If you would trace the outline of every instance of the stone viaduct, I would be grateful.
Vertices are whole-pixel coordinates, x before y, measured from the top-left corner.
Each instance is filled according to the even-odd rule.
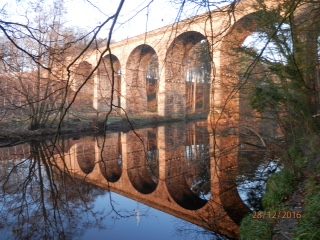
[[[111,44],[110,50],[105,55],[101,56],[101,49],[90,52],[78,61],[74,70],[72,88],[76,89],[86,78],[102,56],[102,61],[89,81],[80,92],[79,99],[88,104],[98,111],[107,111],[110,107],[110,101],[112,96],[112,104],[122,108],[132,115],[154,115],[166,117],[184,117],[191,114],[206,114],[221,111],[222,106],[226,99],[231,97],[230,108],[238,108],[238,96],[232,92],[239,81],[235,71],[237,67],[233,59],[230,55],[235,46],[240,46],[244,39],[253,32],[260,30],[254,19],[259,15],[259,8],[253,0],[242,0],[236,7],[233,15],[229,12],[221,11],[202,15],[131,38]],[[268,1],[268,8],[279,6],[279,1]],[[230,115],[226,109],[225,114]],[[238,118],[235,114],[232,118]]]
[[[90,105],[98,112],[109,111],[112,97],[113,111],[122,114],[118,107],[124,109],[129,115],[156,116],[171,118],[183,118],[189,115],[198,114],[213,116],[219,113],[226,122],[238,124],[241,108],[241,98],[238,91],[240,79],[239,72],[241,62],[236,51],[241,45],[247,36],[255,32],[263,32],[263,27],[259,21],[261,13],[261,8],[255,0],[243,0],[235,5],[234,12],[226,11],[215,11],[189,19],[131,38],[111,44],[110,49],[102,57],[101,52],[105,49],[100,49],[87,53],[76,63],[72,80],[72,87],[75,91],[97,64],[98,60],[102,60],[89,81],[80,92],[79,101]],[[310,11],[310,7],[303,5],[296,14],[297,24],[302,26],[313,24],[305,20],[306,12]],[[318,35],[318,29],[315,35],[310,38],[310,32],[301,32],[301,39],[306,39],[305,49],[312,49],[306,45],[314,44]],[[267,9],[276,9],[282,4],[277,0],[269,0],[265,2]],[[308,56],[318,54],[309,50]],[[318,16],[313,16],[315,20]]]

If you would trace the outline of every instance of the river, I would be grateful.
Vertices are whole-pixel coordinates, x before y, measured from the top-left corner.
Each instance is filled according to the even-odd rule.
[[[32,142],[10,147],[0,148],[0,239],[178,239],[239,239],[239,225],[242,218],[250,211],[259,210],[268,176],[279,169],[277,161],[268,157],[265,151],[246,146],[233,135],[216,135],[206,121],[180,123],[139,129],[127,132],[114,132],[101,136],[86,136],[79,138],[68,138],[38,142]]]

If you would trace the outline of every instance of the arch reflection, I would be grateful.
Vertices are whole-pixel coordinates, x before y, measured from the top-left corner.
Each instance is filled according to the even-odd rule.
[[[172,143],[175,145],[168,145],[168,150],[173,152],[167,155],[172,158],[167,159],[168,164],[166,172],[166,185],[171,196],[177,204],[186,209],[195,210],[202,208],[208,201],[211,197],[210,180],[210,166],[209,143],[209,135],[206,128],[197,127],[194,125],[191,124],[187,125],[187,131],[176,129],[171,136],[168,143]]]
[[[113,133],[115,134],[110,134],[104,137],[98,138],[99,160],[99,167],[101,172],[105,179],[109,182],[117,182],[120,178],[122,174],[122,152],[121,137],[121,133]],[[103,147],[103,152],[102,150]]]
[[[83,173],[88,174],[92,172],[95,166],[95,142],[89,139],[84,139],[84,140],[76,144],[76,154],[78,163],[80,168],[83,172]]]
[[[128,176],[131,183],[136,190],[141,193],[145,194],[149,194],[153,192],[157,187],[159,179],[159,153],[157,143],[157,133],[156,129],[149,129],[145,131],[137,131],[141,138],[145,140],[145,147],[137,138],[134,134],[128,134],[127,138],[128,142]]]
[[[107,133],[105,137],[89,138],[95,145],[95,150],[92,154],[99,165],[87,177],[80,171],[84,170],[87,173],[91,171],[93,165],[86,170],[83,164],[74,164],[74,160],[78,160],[74,156],[75,151],[71,151],[71,156],[67,156],[65,164],[60,163],[63,170],[65,166],[78,176],[102,188],[119,193],[141,202],[209,229],[222,228],[221,232],[236,234],[239,221],[249,209],[243,204],[238,192],[236,179],[239,159],[236,136],[218,136],[215,143],[221,154],[217,154],[219,159],[213,159],[210,144],[213,136],[208,133],[206,122],[191,122],[189,123],[179,123],[162,126],[154,129],[150,128],[136,130],[144,145],[134,132],[124,133]],[[236,145],[234,149],[229,148],[231,143]],[[71,148],[75,150],[79,141]],[[88,146],[88,140],[82,142]],[[216,216],[223,216],[222,219]],[[101,144],[105,141],[104,146]]]

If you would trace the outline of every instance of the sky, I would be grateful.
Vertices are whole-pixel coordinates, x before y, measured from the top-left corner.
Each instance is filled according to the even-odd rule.
[[[181,4],[174,4],[173,2],[179,2],[179,0],[125,0],[125,1],[115,28],[112,35],[112,40],[116,42],[128,38],[165,26],[174,22],[178,15]],[[121,0],[63,0],[65,12],[63,20],[65,26],[72,28],[76,28],[84,32],[89,32],[110,16],[114,14]],[[32,15],[33,10],[30,7],[29,2],[43,1],[47,7],[56,0],[0,0],[0,19],[5,11],[8,18],[15,21],[25,21],[25,17],[20,17],[27,12]],[[183,19],[203,13],[206,9],[199,9],[199,6],[190,3],[185,5],[182,14],[179,18]],[[250,37],[244,41],[243,45],[249,47],[255,47],[258,52],[262,49],[266,42],[259,34],[256,36]],[[276,57],[277,61],[282,60],[283,56],[274,56],[272,49],[274,47],[271,43],[270,46],[266,51],[268,56]],[[98,38],[106,39],[108,35],[110,24],[100,32]]]
[[[147,7],[151,0],[126,0],[123,6],[123,8],[119,17],[118,24],[114,32],[114,36],[115,40],[119,40],[134,36],[143,33],[146,29],[151,30],[164,26],[173,22],[176,16],[176,10],[170,5],[169,0],[155,0]],[[72,25],[90,29],[96,24],[102,21],[114,13],[120,1],[109,0],[105,1],[91,0],[92,3],[100,9],[98,10],[85,0],[67,0],[66,5],[67,10],[70,14],[67,18],[68,23]]]
[[[121,11],[116,27],[113,33],[113,40],[117,41],[131,37],[151,30],[165,26],[174,22],[177,16],[179,10],[180,4],[173,4],[171,0],[126,0]],[[64,0],[65,14],[64,22],[66,26],[79,28],[83,30],[88,31],[92,29],[113,14],[117,8],[120,0]],[[29,0],[0,0],[0,10],[5,9],[8,14],[12,19],[17,20],[27,11],[30,13],[30,9],[28,5]],[[187,5],[179,19],[182,19],[199,14],[201,11],[193,5]],[[104,38],[107,36],[108,30],[107,28],[102,31],[99,37]],[[50,5],[54,0],[41,0]]]

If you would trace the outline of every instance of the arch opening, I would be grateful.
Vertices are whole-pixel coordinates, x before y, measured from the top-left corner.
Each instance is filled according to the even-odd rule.
[[[113,100],[112,104],[116,106],[121,107],[121,67],[119,59],[114,55],[108,55],[104,56],[98,68],[97,75],[98,73],[99,79],[97,89],[97,109],[101,111],[107,111],[110,109],[111,101],[111,96]]]
[[[186,91],[186,113],[188,114],[203,113],[208,114],[209,110],[210,89],[211,77],[210,79],[211,65],[211,60],[208,47],[208,42],[205,40],[201,40],[190,49],[187,55],[184,60],[185,71]]]
[[[259,113],[254,105],[254,95],[259,91],[270,87],[281,82],[275,71],[274,73],[269,66],[285,66],[288,62],[288,55],[292,53],[291,30],[288,24],[283,23],[279,24],[275,19],[282,19],[276,13],[255,12],[241,18],[235,23],[230,31],[223,40],[221,46],[221,68],[220,72],[221,82],[220,88],[221,94],[221,106],[214,106],[220,109],[225,104],[224,110],[221,120],[226,121],[228,126],[233,127],[238,131],[242,126],[253,128],[260,133],[269,133],[269,135],[275,135],[277,131],[275,124],[275,118],[266,112],[267,116],[262,116],[260,110]],[[277,34],[273,33],[277,30]],[[270,97],[273,94],[269,93]],[[285,38],[287,41],[283,42]]]
[[[166,69],[165,77],[166,83],[166,102],[165,111],[167,115],[177,115],[182,116],[196,114],[202,114],[206,116],[209,113],[210,99],[211,67],[212,59],[210,52],[208,42],[205,36],[198,32],[190,31],[191,32],[186,32],[178,36],[169,47],[167,52],[165,65]]]
[[[71,90],[75,92],[79,89],[82,84],[84,84],[80,91],[78,92],[77,96],[73,105],[77,108],[81,109],[83,111],[87,111],[93,108],[94,92],[94,82],[93,77],[88,78],[92,70],[93,69],[91,64],[86,61],[84,61],[79,63],[75,70],[73,75],[73,79],[71,87]],[[83,83],[86,82],[85,84]],[[73,93],[72,96],[73,98]]]
[[[158,96],[159,74],[159,66],[158,57],[154,49],[148,45],[144,44],[135,48],[131,53],[128,59],[126,69],[126,78],[128,85],[127,98],[130,99],[127,104],[128,111],[133,113],[140,114],[146,112],[157,113],[158,109]]]

